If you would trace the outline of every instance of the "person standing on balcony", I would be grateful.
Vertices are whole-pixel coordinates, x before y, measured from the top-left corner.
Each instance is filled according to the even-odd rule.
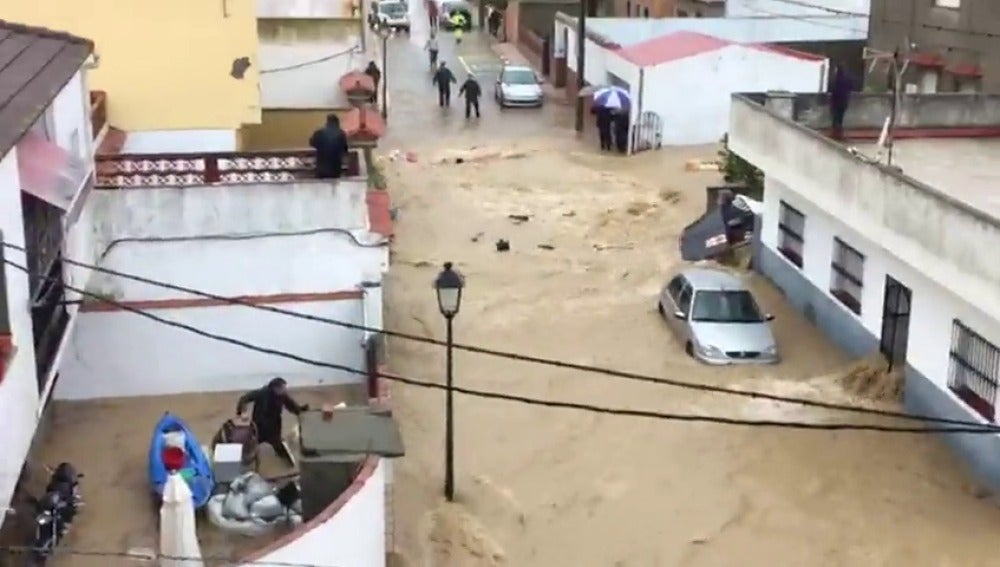
[[[251,419],[256,428],[259,442],[271,445],[277,455],[294,467],[295,461],[282,438],[282,411],[287,410],[296,415],[308,410],[309,405],[300,405],[291,398],[287,391],[287,382],[282,378],[276,377],[262,388],[247,393],[240,397],[237,403],[236,413],[239,418],[243,417],[248,405],[253,404]]]
[[[833,69],[833,75],[830,86],[829,101],[831,118],[832,134],[833,138],[839,140],[843,139],[843,122],[849,105],[851,93],[854,87],[852,79],[846,70],[836,64]]]
[[[316,178],[321,179],[330,179],[341,178],[343,171],[343,161],[348,149],[347,137],[340,125],[339,119],[336,114],[328,114],[325,127],[316,130],[310,138],[310,146],[316,150]]]
[[[364,73],[372,79],[374,88],[371,101],[374,103],[377,102],[377,95],[382,74],[378,66],[374,61],[370,61],[364,71]]]

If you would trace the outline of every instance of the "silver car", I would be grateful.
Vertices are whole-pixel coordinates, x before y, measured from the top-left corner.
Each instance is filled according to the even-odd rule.
[[[499,74],[495,87],[494,98],[501,108],[512,106],[528,106],[535,107],[542,106],[544,102],[544,95],[540,80],[532,68],[525,66],[504,66]]]
[[[730,364],[777,363],[780,359],[776,343],[768,323],[774,317],[761,312],[753,296],[739,277],[722,270],[706,268],[686,268],[672,277],[660,293],[657,307],[660,313],[685,346],[686,352],[696,359],[709,364],[721,365]]]

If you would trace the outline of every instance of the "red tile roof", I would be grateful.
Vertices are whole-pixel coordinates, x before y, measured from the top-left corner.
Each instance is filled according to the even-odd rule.
[[[0,156],[4,155],[22,138],[61,90],[78,71],[94,49],[93,43],[89,40],[61,32],[0,20]]]
[[[375,93],[375,86],[372,77],[361,71],[355,70],[343,75],[339,80],[340,89],[345,93],[350,93],[359,91],[371,93]]]
[[[351,109],[340,116],[341,127],[351,141],[376,141],[384,135],[386,126],[380,114],[370,106],[364,106]]]
[[[717,50],[733,45],[738,45],[806,60],[823,60],[824,57],[784,47],[767,44],[742,44],[695,32],[678,31],[623,48],[617,49],[616,52],[625,59],[639,66],[652,66]]]

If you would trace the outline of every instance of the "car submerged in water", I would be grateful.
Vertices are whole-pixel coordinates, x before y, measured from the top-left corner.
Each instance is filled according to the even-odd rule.
[[[529,67],[508,65],[503,67],[498,76],[494,91],[494,99],[501,108],[518,106],[527,107],[541,107],[544,103],[544,94],[541,81],[533,69]]]

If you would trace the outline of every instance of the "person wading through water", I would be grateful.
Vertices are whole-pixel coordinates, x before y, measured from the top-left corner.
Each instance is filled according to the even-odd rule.
[[[470,73],[464,82],[461,86],[458,94],[465,97],[465,119],[471,118],[471,112],[473,108],[477,119],[480,117],[479,99],[482,93],[481,85],[476,80],[474,76]]]
[[[432,30],[428,39],[425,44],[425,50],[429,52],[430,68],[432,72],[436,70],[439,50],[439,43],[435,31]]]
[[[596,116],[596,124],[599,136],[600,145],[601,151],[609,151],[613,149],[612,134],[612,113],[610,109],[600,106],[595,106],[592,111]]]
[[[346,135],[340,127],[339,118],[334,114],[328,114],[326,126],[315,131],[311,137],[309,143],[316,151],[316,177],[320,179],[341,178],[343,171],[343,160],[348,150],[348,145]]]
[[[265,387],[249,392],[240,397],[237,403],[236,412],[238,418],[243,418],[247,405],[253,404],[252,415],[251,419],[256,429],[259,443],[266,443],[272,446],[277,456],[288,462],[291,466],[295,466],[295,461],[282,438],[282,411],[287,410],[296,415],[308,410],[309,405],[300,405],[291,398],[287,391],[287,383],[283,378],[275,377]]]
[[[450,107],[451,85],[458,82],[443,60],[433,78],[433,83],[438,87],[438,94],[439,106],[444,107]]]

